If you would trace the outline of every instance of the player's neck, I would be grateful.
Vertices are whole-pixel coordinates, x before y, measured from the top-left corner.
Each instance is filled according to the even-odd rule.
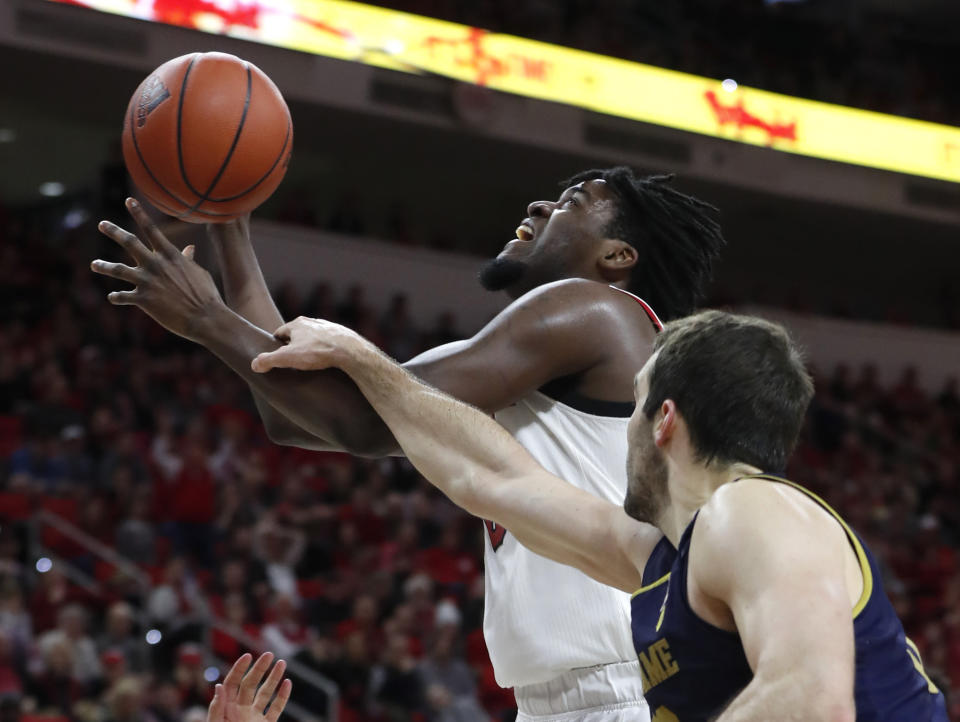
[[[697,463],[678,464],[674,462],[669,464],[668,488],[669,492],[669,502],[659,516],[658,527],[676,548],[681,538],[696,513],[710,498],[717,488],[736,479],[753,474],[761,473],[760,469],[747,464],[739,463],[721,466],[711,465],[707,466]]]

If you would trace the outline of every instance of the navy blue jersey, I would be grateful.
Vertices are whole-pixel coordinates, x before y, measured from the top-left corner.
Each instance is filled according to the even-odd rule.
[[[696,515],[685,531],[676,550],[665,538],[656,547],[643,572],[643,585],[632,598],[632,632],[642,671],[644,692],[654,722],[704,722],[716,716],[750,682],[753,676],[738,635],[707,623],[692,611],[687,595],[687,573],[690,542]],[[863,593],[852,611],[855,637],[855,699],[858,722],[948,722],[944,698],[924,672],[917,649],[907,637],[882,587],[879,570],[874,557],[860,539],[826,503],[811,492],[779,477],[756,477],[792,486],[810,497],[841,523],[859,560],[864,583]]]

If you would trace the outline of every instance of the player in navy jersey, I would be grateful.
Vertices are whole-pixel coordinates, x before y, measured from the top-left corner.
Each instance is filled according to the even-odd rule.
[[[875,561],[856,534],[819,498],[788,480],[762,473],[784,469],[814,389],[796,349],[782,328],[762,320],[711,311],[667,324],[657,339],[655,352],[635,379],[636,409],[628,426],[628,489],[622,508],[587,493],[547,472],[493,420],[421,383],[348,328],[303,318],[278,330],[291,344],[255,360],[254,369],[337,367],[348,373],[393,432],[412,463],[458,505],[503,526],[533,551],[578,568],[598,580],[627,591],[634,588],[632,630],[645,696],[654,722],[810,720],[820,722],[947,722],[944,698],[931,681],[884,592]],[[565,595],[568,589],[548,588],[543,595]],[[663,534],[654,542],[648,522]]]
[[[667,320],[692,311],[723,241],[711,207],[672,188],[665,177],[641,177],[623,167],[585,172],[569,180],[557,200],[531,202],[514,236],[480,274],[485,288],[506,291],[515,301],[471,338],[432,349],[405,363],[407,370],[448,393],[495,415],[543,466],[593,494],[618,504],[626,491],[626,428],[632,407],[631,379],[649,355],[659,322],[651,307]],[[134,255],[137,267],[95,261],[94,271],[136,284],[136,290],[110,293],[111,303],[137,305],[172,332],[207,346],[249,383],[269,435],[274,441],[309,448],[344,450],[367,457],[401,452],[394,437],[347,376],[337,372],[255,374],[249,365],[256,354],[279,347],[272,333],[283,321],[267,290],[244,221],[210,228],[224,278],[225,304],[207,272],[176,251],[138,205],[127,203],[142,231],[140,239],[107,222],[100,229]],[[591,580],[579,572],[530,552],[500,526],[490,521],[485,541],[485,637],[498,683],[514,689],[522,720],[568,713],[605,722],[646,722],[648,718],[629,631],[630,595]],[[542,589],[563,587],[571,594],[544,596]],[[483,213],[483,198],[475,200],[476,213]]]

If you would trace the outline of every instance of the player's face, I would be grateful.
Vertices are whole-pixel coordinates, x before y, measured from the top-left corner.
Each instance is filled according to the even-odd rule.
[[[509,241],[499,255],[481,271],[481,283],[489,290],[505,290],[515,298],[540,285],[567,278],[590,277],[595,273],[599,243],[605,236],[604,232],[616,214],[616,198],[604,180],[597,179],[577,184],[566,189],[556,201],[536,201],[528,206],[528,214],[515,231],[516,238]]]
[[[628,425],[627,490],[623,509],[631,517],[640,521],[655,524],[669,500],[667,465],[663,454],[654,441],[653,422],[644,415],[642,409],[647,395],[649,374],[657,354],[653,354],[637,375],[634,383],[636,407]]]

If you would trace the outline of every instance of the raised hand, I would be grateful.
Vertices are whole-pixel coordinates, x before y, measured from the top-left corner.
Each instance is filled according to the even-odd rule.
[[[220,685],[216,684],[214,697],[208,708],[207,722],[277,722],[290,696],[292,684],[289,678],[280,683],[286,666],[283,660],[278,661],[261,685],[262,680],[274,657],[272,653],[266,652],[251,666],[252,655],[246,653],[237,660]],[[279,683],[279,692],[267,711],[266,707]]]
[[[286,344],[275,351],[260,354],[253,359],[251,367],[254,371],[262,373],[274,368],[289,368],[303,370],[317,370],[340,366],[353,350],[370,344],[352,330],[338,324],[323,320],[309,318],[301,316],[291,322],[285,324],[274,332],[274,336]]]
[[[99,260],[92,261],[91,268],[96,273],[134,284],[135,289],[110,293],[107,298],[113,305],[135,305],[173,333],[193,341],[202,341],[204,330],[217,311],[226,308],[216,285],[208,272],[193,261],[192,246],[180,253],[159,229],[136,200],[128,198],[125,205],[140,229],[139,237],[107,221],[102,221],[98,227],[102,233],[116,242],[127,251],[137,265],[133,266]]]

